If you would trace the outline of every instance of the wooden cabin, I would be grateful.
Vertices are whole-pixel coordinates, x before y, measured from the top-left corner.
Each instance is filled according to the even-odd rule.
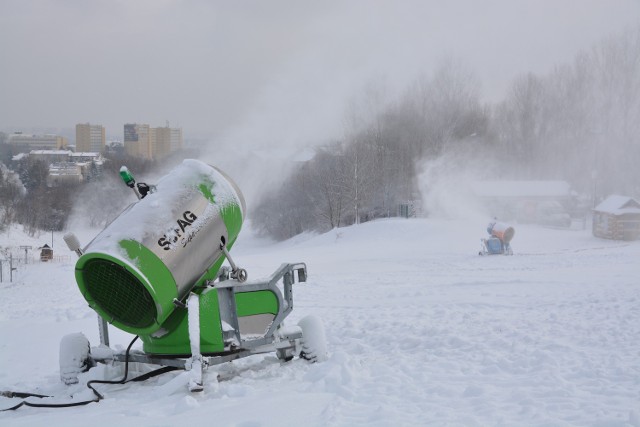
[[[640,203],[631,197],[616,195],[611,195],[593,209],[593,220],[592,231],[594,236],[602,238],[627,241],[640,239]]]
[[[53,259],[53,249],[51,248],[46,244],[41,248],[40,259],[41,261],[45,262]]]

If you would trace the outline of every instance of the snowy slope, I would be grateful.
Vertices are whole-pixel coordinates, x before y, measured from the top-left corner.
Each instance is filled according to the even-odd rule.
[[[136,384],[96,386],[107,399],[87,406],[62,409],[22,408],[0,414],[0,426],[87,425],[152,426],[212,425],[245,427],[268,426],[517,426],[640,426],[640,242],[615,242],[593,238],[588,230],[559,230],[516,225],[513,256],[478,257],[479,239],[484,236],[485,223],[423,219],[374,221],[320,235],[303,235],[286,242],[273,243],[243,232],[232,252],[237,263],[248,270],[251,278],[266,277],[283,262],[307,262],[309,282],[295,285],[291,323],[310,313],[324,319],[330,354],[329,361],[314,365],[298,359],[283,365],[273,356],[256,356],[207,370],[204,393],[189,395],[177,372]],[[18,272],[14,283],[0,283],[0,390],[28,391],[89,399],[84,386],[63,386],[58,379],[58,343],[65,334],[82,331],[94,343],[98,342],[95,314],[87,307],[74,282],[72,258],[66,263],[32,265]],[[125,348],[132,337],[111,327],[111,341]],[[104,373],[94,369],[85,375],[85,380]],[[108,371],[111,378],[120,378],[120,372]],[[13,403],[4,397],[0,402],[5,407]]]

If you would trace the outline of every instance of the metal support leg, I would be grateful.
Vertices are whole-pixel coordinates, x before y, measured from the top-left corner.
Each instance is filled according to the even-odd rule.
[[[203,390],[203,359],[200,350],[200,330],[199,307],[199,297],[197,294],[191,293],[187,301],[188,313],[188,321],[189,337],[191,352],[192,355],[189,361],[190,367],[190,378],[188,386],[190,392],[198,392]]]
[[[107,321],[100,316],[98,314],[98,323],[99,331],[100,343],[101,345],[109,347],[109,338],[108,325]]]

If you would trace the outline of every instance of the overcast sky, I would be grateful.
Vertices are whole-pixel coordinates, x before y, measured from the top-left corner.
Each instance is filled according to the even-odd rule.
[[[444,56],[457,58],[476,74],[481,83],[484,101],[500,100],[515,76],[524,72],[547,73],[556,64],[571,61],[575,54],[603,38],[640,23],[640,0],[529,0],[313,1],[113,0],[0,0],[0,130],[11,131],[37,127],[74,128],[76,123],[87,122],[105,125],[109,137],[122,139],[123,124],[133,122],[183,127],[185,135],[208,135],[239,143],[274,144],[339,136],[347,103],[370,81],[381,80],[391,88],[403,88],[419,74],[430,73]]]

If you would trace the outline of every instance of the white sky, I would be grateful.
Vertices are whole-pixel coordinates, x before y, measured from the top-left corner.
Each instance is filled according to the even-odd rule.
[[[431,72],[443,57],[452,56],[474,71],[482,84],[484,101],[500,100],[515,76],[525,72],[545,73],[558,63],[571,61],[575,54],[607,36],[640,24],[640,0],[504,0],[328,1],[90,0],[0,0],[0,130],[11,131],[37,127],[74,128],[76,123],[104,124],[110,137],[122,138],[123,123],[135,122],[164,127],[166,121],[183,128],[185,135],[214,135],[239,144],[253,142],[262,145],[324,139],[341,134],[346,105],[370,81],[383,81],[391,89],[403,88],[418,75]]]

